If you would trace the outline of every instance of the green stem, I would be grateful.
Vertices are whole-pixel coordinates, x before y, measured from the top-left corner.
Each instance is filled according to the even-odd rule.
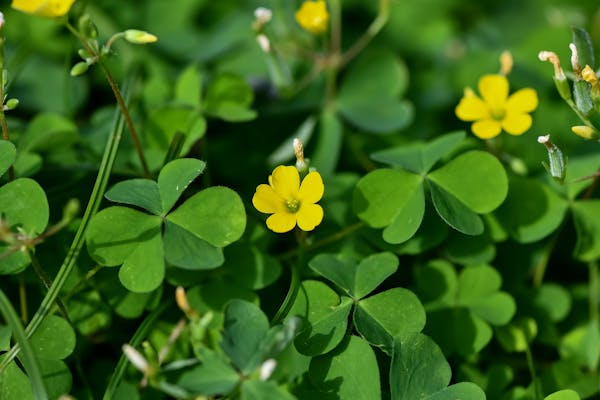
[[[28,320],[28,310],[27,303],[26,290],[25,281],[22,273],[18,276],[19,286],[19,294],[21,318],[23,324],[26,324]]]
[[[96,49],[89,45],[87,39],[80,34],[74,27],[67,22],[66,26],[71,33],[78,38],[87,51],[97,59],[97,63],[100,67],[112,90],[118,105],[125,120],[143,170],[144,176],[148,178],[151,177],[141,144],[127,106],[120,91],[116,82],[108,69],[102,60]]]
[[[33,252],[30,252],[29,254],[33,269],[36,273],[48,291],[52,287],[52,282],[48,276],[43,269],[37,258]],[[65,306],[60,297],[56,297],[56,304],[61,314],[65,319],[71,323],[68,313]]]
[[[55,278],[55,279],[25,331],[29,338],[38,328],[43,320],[50,312],[53,304],[66,281],[72,271],[79,254],[84,243],[85,234],[92,216],[97,212],[107,185],[121,139],[124,126],[123,118],[121,112],[115,112],[115,118],[114,125],[107,143],[92,193],[81,222],[67,254]],[[5,354],[5,357],[0,364],[0,374],[9,363],[15,358],[20,350],[18,343]]]
[[[541,389],[538,381],[531,349],[528,342],[526,344],[525,353],[527,361],[528,368],[531,376],[533,387],[534,385],[535,400],[542,400],[543,398]]]
[[[33,398],[43,400],[48,398],[39,367],[33,351],[27,339],[27,337],[19,318],[12,306],[10,301],[6,296],[2,290],[0,290],[0,310],[6,322],[11,329],[17,343],[22,348],[22,355],[21,359],[26,370],[29,379],[32,385],[33,393]],[[8,357],[3,359],[4,363]]]
[[[389,12],[390,0],[380,0],[378,14],[368,28],[358,40],[342,55],[339,66],[342,67],[349,62],[360,53],[381,30],[385,25],[389,18]]]
[[[292,265],[291,270],[291,279],[290,286],[287,293],[285,298],[282,304],[271,321],[271,325],[275,325],[281,322],[286,315],[289,311],[296,298],[297,294],[300,284],[300,274],[298,270],[298,265]]]
[[[550,260],[551,255],[554,249],[557,242],[558,237],[564,225],[564,221],[555,232],[552,237],[547,249],[540,260],[535,267],[533,273],[533,287],[538,288],[542,285],[547,267]]]
[[[159,307],[146,317],[146,318],[141,324],[129,342],[130,345],[134,347],[138,347],[147,335],[150,329],[162,314],[172,303],[172,301],[168,301],[162,303]],[[111,376],[103,396],[103,400],[110,400],[114,398],[114,394],[121,381],[126,369],[128,361],[125,355],[122,354],[115,368],[114,372]]]

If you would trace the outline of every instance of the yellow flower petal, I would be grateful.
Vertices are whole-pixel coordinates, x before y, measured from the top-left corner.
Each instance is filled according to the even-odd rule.
[[[491,110],[499,109],[503,109],[509,93],[509,86],[508,81],[505,76],[501,75],[485,75],[481,78],[480,78],[478,86],[479,92],[483,100]]]
[[[502,122],[502,128],[508,133],[512,135],[521,135],[531,127],[532,123],[532,118],[529,114],[523,113],[508,113]]]
[[[276,213],[267,218],[266,223],[268,228],[277,233],[283,233],[287,232],[291,230],[295,227],[296,223],[296,214],[282,213]]]
[[[492,119],[483,119],[472,124],[472,130],[475,135],[481,139],[489,139],[494,137],[501,133],[502,127],[499,121]]]
[[[517,91],[510,96],[507,101],[505,106],[507,113],[525,113],[534,111],[538,105],[538,101],[537,92],[533,89],[529,88],[525,88]]]
[[[323,218],[323,210],[321,206],[316,204],[303,204],[297,214],[296,214],[298,226],[304,231],[309,231],[313,230],[316,226],[320,224]]]
[[[484,102],[478,97],[474,95],[470,95],[462,98],[461,100],[455,109],[456,116],[460,119],[464,121],[473,121],[481,119],[485,119],[490,117],[488,108]]]
[[[13,0],[11,6],[12,8],[27,13],[47,17],[59,17],[68,13],[75,0]]]
[[[306,175],[302,182],[299,190],[298,199],[303,202],[314,203],[318,202],[322,198],[324,191],[324,185],[321,177],[319,173],[313,171]]]
[[[299,190],[300,180],[298,170],[293,166],[277,166],[268,180],[276,193],[285,199],[295,198],[297,195]]]
[[[319,34],[324,32],[327,30],[329,19],[329,15],[324,0],[319,0],[317,1],[305,1],[295,13],[295,18],[299,25],[305,30],[314,34]]]
[[[264,184],[260,184],[257,188],[252,200],[253,205],[259,212],[271,214],[284,211],[284,200],[275,192],[271,186]]]

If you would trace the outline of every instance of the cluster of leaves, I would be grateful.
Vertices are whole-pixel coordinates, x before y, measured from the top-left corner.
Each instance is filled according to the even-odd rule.
[[[77,398],[135,399],[150,398],[473,400],[587,400],[600,396],[600,287],[597,261],[600,256],[600,204],[595,186],[600,157],[592,142],[583,143],[568,130],[577,118],[558,96],[547,72],[535,57],[539,49],[564,46],[567,22],[585,23],[591,12],[584,0],[545,9],[555,20],[532,23],[544,1],[528,0],[521,16],[511,15],[511,32],[497,31],[507,16],[473,9],[467,1],[406,4],[348,1],[343,4],[344,37],[359,37],[366,15],[389,24],[357,59],[335,48],[321,48],[322,39],[301,31],[292,18],[297,3],[274,0],[260,3],[149,0],[135,5],[108,0],[98,3],[78,1],[71,13],[88,12],[101,41],[117,26],[146,28],[160,38],[155,47],[134,50],[114,43],[115,57],[105,61],[130,96],[128,102],[152,176],[145,176],[132,140],[128,139],[97,67],[74,79],[64,61],[74,44],[58,24],[7,10],[4,32],[16,75],[9,89],[22,108],[7,114],[11,141],[0,140],[0,312],[0,399],[58,398],[68,393]],[[531,131],[548,130],[569,158],[563,185],[551,179],[540,166],[546,152],[529,133],[484,144],[462,131],[460,122],[449,118],[463,88],[491,69],[499,49],[509,46],[521,63],[514,73],[516,85],[535,86],[541,100]],[[265,227],[264,218],[251,208],[252,193],[274,165],[292,163],[291,137],[305,142],[305,152],[325,180],[324,221],[315,231],[276,235]],[[252,13],[257,6],[269,6],[275,14],[261,32],[272,41],[272,52],[261,50],[252,31]],[[591,86],[580,79],[573,85],[576,113],[591,119],[594,113]],[[588,63],[594,53],[590,37],[581,29],[574,37]],[[71,197],[89,206],[78,218]],[[472,23],[461,25],[448,20],[448,14]],[[342,2],[331,0],[330,10]]]

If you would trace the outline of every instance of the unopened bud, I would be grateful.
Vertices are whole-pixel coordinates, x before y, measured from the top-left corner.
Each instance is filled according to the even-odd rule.
[[[80,203],[78,199],[74,198],[71,198],[67,203],[63,210],[63,219],[69,221],[73,220],[79,213],[80,209]]]
[[[571,127],[572,132],[576,134],[578,136],[583,138],[587,140],[598,139],[600,138],[600,133],[594,129],[588,126],[583,125],[585,126],[575,126]]]
[[[266,35],[262,34],[256,35],[256,39],[258,43],[261,48],[265,53],[269,53],[271,51],[271,47],[270,42]]]
[[[511,53],[507,50],[506,50],[501,53],[500,58],[500,66],[501,64],[500,74],[507,76],[512,70],[513,64],[513,58]]]
[[[264,381],[268,380],[274,371],[276,367],[277,363],[276,360],[272,359],[266,359],[262,364],[260,368],[260,372],[259,376],[260,380]]]
[[[569,100],[572,98],[571,89],[561,66],[559,57],[554,52],[548,51],[542,51],[538,54],[538,58],[542,61],[548,61],[552,63],[554,68],[555,73],[553,79],[558,92],[561,97],[565,100]]]
[[[7,100],[4,106],[4,110],[6,111],[13,110],[18,107],[19,104],[19,100],[15,98],[12,98]]]
[[[547,171],[555,181],[562,183],[566,175],[566,162],[564,158],[561,150],[554,144],[550,140],[550,134],[543,136],[539,136],[537,140],[539,144],[542,144],[546,147],[548,155],[548,163],[542,162],[542,164]]]
[[[574,74],[579,80],[581,77],[581,67],[579,61],[578,51],[576,45],[573,43],[569,43],[569,47],[571,51],[571,62]]]
[[[83,74],[88,71],[89,65],[84,61],[80,62],[79,62],[72,67],[70,73],[70,75],[74,77],[79,76]]]
[[[271,20],[272,16],[272,12],[270,9],[263,7],[257,7],[259,8],[255,9],[254,14],[256,21],[263,25],[267,23]]]
[[[144,44],[156,42],[159,39],[154,35],[144,31],[132,29],[127,29],[129,30],[124,31],[124,38],[129,42],[135,44]]]
[[[126,357],[137,369],[146,374],[150,371],[150,366],[148,362],[141,353],[136,350],[135,348],[128,344],[123,344],[122,349]]]
[[[5,23],[5,21],[4,16],[2,12],[0,12],[0,29],[2,29]]]

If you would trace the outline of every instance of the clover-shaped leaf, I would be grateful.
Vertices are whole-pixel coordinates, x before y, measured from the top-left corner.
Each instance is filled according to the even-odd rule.
[[[340,88],[336,101],[336,107],[342,116],[355,126],[374,133],[386,133],[403,128],[413,119],[413,106],[408,102],[397,99],[405,90],[407,86],[407,69],[393,53],[381,51],[362,58],[350,68]],[[372,79],[375,75],[379,79]]]
[[[49,207],[45,192],[39,184],[30,178],[19,178],[0,187],[0,219],[15,231],[19,231],[31,238],[38,236],[46,229],[49,219]],[[31,261],[26,251],[13,248],[8,244],[0,243],[0,254],[7,252],[7,256],[0,259],[0,274],[11,274],[21,272]]]
[[[295,341],[295,346],[301,354],[313,356],[326,353],[332,350],[341,342],[345,335],[349,317],[352,307],[352,300],[347,297],[341,297],[324,283],[317,281],[309,280],[302,283],[295,301],[287,316],[298,316],[304,319],[306,323],[301,329]]]
[[[230,189],[222,187],[210,187],[192,196],[171,212],[183,191],[205,168],[204,162],[192,159],[178,159],[167,164],[160,172],[158,182],[142,179],[135,179],[119,183],[107,192],[107,198],[126,204],[137,206],[150,213],[120,206],[113,206],[99,212],[91,221],[86,238],[89,254],[103,266],[122,266],[119,275],[122,284],[130,290],[139,293],[152,291],[160,285],[165,275],[165,262],[180,268],[195,270],[217,268],[224,260],[221,248],[239,239],[245,227],[245,212],[239,196]]]
[[[451,400],[455,399],[468,400],[485,400],[485,393],[476,385],[469,382],[461,382],[448,386],[451,378],[451,369],[442,352],[433,340],[422,334],[416,334],[402,341],[397,339],[394,346],[390,371],[391,400]]]
[[[456,352],[465,356],[481,350],[492,339],[492,330],[489,324],[498,326],[506,324],[514,316],[516,309],[515,301],[509,294],[499,290],[502,282],[499,273],[493,268],[484,264],[466,267],[458,274],[450,263],[439,260],[434,260],[418,270],[417,278],[418,292],[425,301],[425,307],[428,311],[426,330],[447,353]]]
[[[460,155],[436,170],[427,172],[441,156],[449,152],[457,145],[462,134],[454,133],[426,145],[422,145],[408,151],[397,151],[393,153],[376,153],[375,158],[419,172],[409,172],[403,169],[378,169],[366,175],[357,183],[354,195],[354,208],[359,218],[373,228],[384,228],[383,235],[384,240],[391,244],[401,243],[411,238],[421,225],[425,209],[424,182],[426,181],[435,210],[446,223],[460,232],[470,235],[480,235],[484,230],[484,223],[478,214],[486,214],[497,208],[505,199],[508,189],[508,182],[505,170],[497,159],[486,152],[478,151],[470,151]]]

